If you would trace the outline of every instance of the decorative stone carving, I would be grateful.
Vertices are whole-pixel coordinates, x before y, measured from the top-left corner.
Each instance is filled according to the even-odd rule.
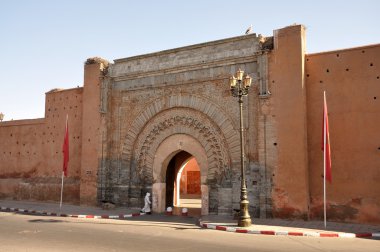
[[[207,170],[202,175],[202,183],[208,186],[207,212],[218,213],[219,209],[219,188],[232,188],[235,175],[240,167],[233,164],[240,160],[240,143],[236,116],[238,111],[238,107],[235,100],[230,99],[229,93],[225,94],[225,89],[223,81],[218,81],[213,85],[194,85],[180,88],[168,87],[164,89],[154,89],[149,92],[145,90],[137,90],[125,93],[120,98],[125,112],[122,116],[123,124],[120,135],[126,136],[123,141],[121,158],[123,165],[120,176],[120,183],[128,186],[131,206],[140,200],[143,194],[138,195],[138,191],[150,185],[165,182],[164,174],[155,174],[160,177],[153,177],[153,165],[157,149],[162,142],[169,137],[177,134],[188,135],[199,141],[207,156]],[[221,209],[230,209],[231,202],[222,202]],[[181,150],[181,145],[179,141],[177,150]],[[162,208],[153,204],[153,208]],[[207,94],[214,92],[212,97]],[[235,193],[233,197],[239,197]],[[144,98],[143,94],[148,94]]]
[[[207,175],[208,180],[222,181],[227,181],[231,172],[228,171],[230,166],[229,156],[225,141],[218,128],[205,116],[195,111],[187,109],[176,108],[162,112],[152,119],[146,127],[140,134],[134,147],[135,152],[134,157],[136,164],[137,173],[142,181],[148,184],[153,182],[153,175],[152,168],[155,151],[160,143],[167,137],[174,134],[188,134],[193,136],[201,142],[207,152],[209,161],[209,172]]]
[[[141,206],[143,198],[149,186],[153,186],[152,197],[152,206],[154,211],[163,211],[165,206],[165,163],[177,150],[192,151],[182,140],[189,136],[200,145],[195,148],[202,151],[203,172],[201,176],[202,198],[202,214],[231,211],[233,202],[238,202],[239,192],[235,192],[234,185],[239,183],[237,178],[240,172],[239,107],[236,100],[230,96],[228,81],[229,76],[241,67],[257,81],[261,81],[244,103],[244,117],[249,118],[244,126],[253,132],[257,131],[255,127],[257,106],[252,102],[257,93],[266,94],[263,79],[267,78],[266,69],[267,59],[261,56],[261,51],[267,43],[252,35],[226,41],[219,41],[211,46],[206,45],[200,51],[198,47],[173,50],[156,54],[117,60],[111,66],[107,77],[102,86],[101,112],[106,112],[108,123],[107,128],[108,132],[107,155],[110,159],[105,182],[101,181],[110,196],[114,199],[120,199],[119,194],[126,191],[130,206]],[[174,139],[169,152],[159,159],[154,156],[160,157],[160,148],[166,139]],[[252,137],[250,141],[256,141],[257,137]],[[247,157],[253,157],[249,151]],[[226,193],[231,194],[231,201]]]
[[[164,95],[163,89],[153,90],[150,95],[154,94],[160,97],[145,104],[141,109],[129,111],[127,117],[135,118],[134,122],[126,122],[125,124],[129,130],[125,133],[126,137],[122,149],[122,158],[127,165],[126,169],[131,172],[131,176],[126,177],[122,174],[124,181],[132,181],[132,185],[138,182],[133,176],[133,172],[139,173],[140,177],[144,177],[151,181],[151,175],[147,174],[144,175],[145,170],[136,167],[147,167],[145,153],[150,153],[149,158],[151,158],[152,152],[152,142],[159,143],[156,138],[160,132],[167,132],[176,133],[174,129],[180,127],[185,131],[183,133],[192,135],[197,134],[199,138],[204,140],[202,134],[208,136],[209,129],[214,129],[213,137],[208,137],[204,145],[216,148],[215,153],[220,153],[219,147],[224,146],[225,150],[223,155],[227,156],[232,160],[238,160],[240,156],[240,150],[238,134],[236,134],[236,125],[226,112],[224,107],[228,106],[228,102],[223,102],[223,97],[216,96],[219,100],[217,105],[213,103],[211,98],[204,97],[183,93],[181,89],[174,90],[170,90],[166,93],[173,94],[170,96]],[[177,116],[183,116],[184,112],[193,111],[204,117],[194,121],[192,116],[188,116],[187,118],[177,119],[171,115],[163,120],[153,123],[153,117],[157,118],[157,115],[165,111],[182,107],[183,111]],[[139,101],[143,103],[144,99],[140,100],[134,96],[140,93],[131,92],[128,96],[123,97],[122,100],[126,102]],[[220,159],[213,157],[209,160],[217,163]],[[217,139],[221,137],[224,139],[222,144]],[[204,120],[208,121],[208,128],[204,124]],[[139,153],[132,154],[133,150],[138,150]],[[238,106],[229,106],[229,110],[233,107]],[[145,127],[150,127],[148,131]],[[146,137],[141,137],[144,133]],[[218,166],[223,166],[221,162]],[[138,137],[140,142],[136,141]],[[230,161],[224,163],[229,164]],[[223,105],[223,108],[218,107]],[[136,146],[137,143],[140,147]],[[140,152],[142,153],[140,158]],[[138,169],[138,171],[133,170]]]

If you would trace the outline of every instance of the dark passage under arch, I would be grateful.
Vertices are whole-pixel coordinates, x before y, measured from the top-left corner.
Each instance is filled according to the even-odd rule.
[[[189,208],[196,208],[200,211],[201,188],[200,185],[200,170],[198,165],[194,157],[189,153],[185,151],[179,151],[170,161],[167,168],[166,175],[166,207],[175,207],[178,211],[184,206],[190,210]],[[193,202],[189,205],[186,205],[186,200]],[[197,202],[198,199],[199,204],[194,204],[193,201]],[[185,197],[189,197],[190,195],[190,199]],[[182,200],[183,196],[185,199]]]

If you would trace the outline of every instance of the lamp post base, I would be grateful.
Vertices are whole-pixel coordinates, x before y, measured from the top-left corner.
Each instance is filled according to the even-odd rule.
[[[248,207],[249,203],[248,200],[241,200],[240,205],[240,213],[238,222],[238,226],[241,227],[248,227],[252,225],[252,222],[248,211]]]
[[[238,227],[248,227],[252,225],[251,219],[249,218],[245,219],[239,219],[238,223]]]

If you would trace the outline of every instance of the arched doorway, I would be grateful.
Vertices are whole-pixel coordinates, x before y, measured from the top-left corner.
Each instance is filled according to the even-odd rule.
[[[166,207],[174,207],[174,214],[180,214],[183,208],[187,208],[190,215],[200,215],[201,211],[201,174],[200,169],[195,157],[194,157],[189,153],[185,151],[179,151],[169,162],[166,172]]]
[[[207,215],[209,207],[209,191],[207,183],[208,165],[207,156],[205,151],[201,144],[194,138],[185,134],[175,134],[165,139],[159,146],[156,151],[153,166],[153,176],[154,182],[152,187],[153,197],[152,207],[154,212],[164,212],[167,206],[175,206],[177,203],[177,199],[181,199],[180,189],[181,187],[180,182],[175,181],[177,177],[181,178],[186,166],[193,158],[196,162],[199,172],[200,195],[198,195],[198,201],[200,201],[199,210],[202,215]],[[181,201],[179,200],[179,206],[181,206]],[[177,195],[180,194],[176,199],[175,195]],[[178,183],[178,187],[174,185]]]

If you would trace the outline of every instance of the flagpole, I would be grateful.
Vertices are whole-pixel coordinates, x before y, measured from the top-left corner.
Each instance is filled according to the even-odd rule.
[[[323,123],[324,131],[323,129],[324,144],[323,148],[324,150],[323,154],[324,158],[323,157],[324,167],[324,174],[323,178],[324,184],[324,225],[325,229],[327,228],[326,213],[326,134],[327,136],[326,131],[326,110],[326,91],[324,91],[324,96],[323,115]]]
[[[61,188],[60,206],[60,214],[61,212],[63,197],[63,186],[65,171],[66,167],[65,169],[65,153],[64,155],[64,166],[62,171]],[[67,138],[68,126],[68,113],[66,117],[65,136],[64,145],[65,147],[66,136]]]
[[[61,212],[62,205],[63,193],[63,187],[64,175],[64,171],[62,171],[62,175],[61,190],[60,205],[60,214]]]

